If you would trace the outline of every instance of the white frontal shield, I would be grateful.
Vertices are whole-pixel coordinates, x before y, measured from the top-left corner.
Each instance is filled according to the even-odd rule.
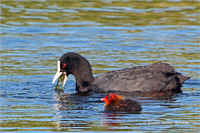
[[[60,61],[58,61],[57,64],[57,71],[53,79],[52,83],[53,85],[58,78],[59,80],[59,77],[63,74],[64,74],[64,78],[62,87],[64,87],[65,83],[67,79],[67,77],[66,72],[60,72]]]

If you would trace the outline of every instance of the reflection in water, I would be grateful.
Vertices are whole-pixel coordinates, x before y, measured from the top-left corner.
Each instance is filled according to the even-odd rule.
[[[129,117],[129,114],[133,114],[140,115],[140,112],[104,112],[103,115],[104,120],[103,118],[103,120],[104,126],[111,127],[118,127],[122,126],[122,123],[121,122],[125,120],[128,115]],[[108,127],[108,130],[113,130],[111,131],[116,130],[118,129],[109,129]],[[129,123],[130,125],[134,123]],[[134,122],[134,117],[133,120]]]
[[[103,121],[103,125],[107,127],[120,127],[121,125],[121,120],[120,119],[124,116],[123,113],[119,113],[121,112],[117,113],[103,113],[103,119],[104,117]],[[117,129],[109,129],[109,128],[106,130],[110,131],[114,131]]]
[[[72,128],[76,127],[80,129],[85,129],[89,128],[90,124],[86,119],[88,119],[89,115],[88,112],[90,112],[94,110],[95,109],[89,106],[93,106],[86,100],[90,97],[77,94],[70,94],[72,95],[66,94],[62,91],[58,91],[58,95],[55,95],[54,97],[56,102],[58,102],[54,105],[57,112],[56,117],[57,121],[55,123],[58,129],[61,130],[65,130],[66,128],[70,130]],[[79,131],[78,129],[77,131]]]

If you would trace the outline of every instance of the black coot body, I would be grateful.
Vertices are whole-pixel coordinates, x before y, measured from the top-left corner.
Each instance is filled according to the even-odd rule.
[[[181,92],[181,85],[190,77],[184,76],[180,73],[176,72],[174,68],[170,65],[166,63],[159,62],[146,66],[140,66],[111,71],[95,77],[93,76],[91,67],[88,61],[78,53],[70,52],[63,55],[59,60],[58,68],[60,72],[64,73],[67,76],[71,74],[75,77],[76,81],[76,90],[79,92],[87,92],[91,91],[98,92],[111,92],[115,91],[130,92],[153,92],[168,91],[172,91]]]

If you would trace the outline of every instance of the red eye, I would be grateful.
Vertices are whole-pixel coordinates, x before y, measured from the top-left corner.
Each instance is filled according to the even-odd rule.
[[[61,67],[66,68],[67,65],[65,64]]]

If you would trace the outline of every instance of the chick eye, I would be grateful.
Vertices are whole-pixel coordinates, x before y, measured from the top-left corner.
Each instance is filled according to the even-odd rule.
[[[64,64],[62,66],[63,68],[67,68],[65,67],[68,65]]]
[[[107,95],[107,98],[110,99],[112,97],[109,95]]]

